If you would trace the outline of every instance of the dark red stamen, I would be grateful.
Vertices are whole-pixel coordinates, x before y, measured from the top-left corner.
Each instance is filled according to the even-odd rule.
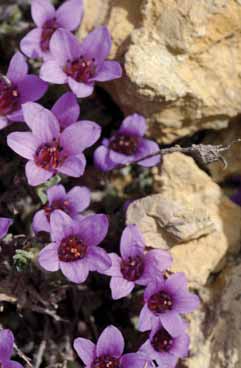
[[[102,356],[100,357],[95,359],[95,360],[92,364],[91,368],[120,368],[120,364],[119,359],[109,356]]]
[[[67,200],[56,200],[55,202],[54,200],[51,206],[48,203],[44,208],[45,214],[48,220],[49,221],[50,221],[50,217],[51,213],[55,210],[61,210],[68,214],[70,214],[71,211],[70,206],[70,202]]]
[[[135,154],[138,148],[140,142],[140,138],[136,136],[131,136],[124,134],[116,134],[115,136],[111,138],[109,147],[110,149],[122,154],[127,155],[131,155]]]
[[[55,18],[52,19],[48,20],[44,23],[44,24],[42,28],[42,32],[41,36],[40,45],[42,51],[47,52],[49,51],[49,46],[51,38],[53,34],[59,27]]]
[[[70,236],[64,239],[63,239],[60,245],[58,250],[58,254],[60,261],[67,262],[72,262],[85,257],[87,250],[87,245],[82,242],[77,236]]]
[[[85,59],[81,56],[80,59],[70,62],[69,62],[65,65],[64,70],[67,75],[71,77],[75,80],[79,82],[83,82],[86,83],[91,78],[95,75],[96,68],[95,65],[95,61],[94,59],[90,60]]]
[[[4,116],[13,112],[20,108],[20,97],[19,92],[16,86],[12,85],[12,84],[8,79],[1,75],[0,76],[0,115]]]
[[[40,146],[35,155],[35,161],[36,165],[46,170],[54,170],[64,161],[64,157],[62,153],[62,148],[59,143],[55,140],[51,143],[47,143],[41,146]]]
[[[159,352],[168,352],[171,348],[173,343],[173,339],[171,335],[163,328],[161,328],[154,336],[152,339],[151,343],[155,350]]]
[[[124,260],[122,260],[121,265],[121,271],[125,279],[129,281],[135,281],[141,277],[144,271],[144,265],[143,258],[139,256],[135,256],[137,257],[128,257],[128,259]]]
[[[159,292],[154,294],[153,294],[148,301],[148,306],[151,311],[157,314],[165,313],[166,311],[171,310],[173,305],[172,298],[167,293],[163,292]]]

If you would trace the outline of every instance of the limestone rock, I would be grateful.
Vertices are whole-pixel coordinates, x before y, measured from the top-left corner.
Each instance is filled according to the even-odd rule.
[[[134,223],[138,225],[144,236],[147,246],[170,250],[174,258],[173,270],[186,272],[189,280],[193,286],[204,285],[211,273],[219,270],[227,255],[236,253],[240,250],[241,232],[241,209],[224,196],[220,188],[206,173],[199,169],[191,157],[178,153],[165,156],[161,175],[156,172],[154,179],[156,183],[155,189],[159,193],[135,201],[129,207],[127,213],[127,224]]]
[[[235,265],[233,264],[223,271],[215,281],[208,288],[201,290],[201,294],[203,301],[203,307],[198,310],[190,316],[191,352],[190,356],[185,362],[185,368],[241,368],[241,336],[240,332],[241,326],[241,305],[240,301],[241,289],[241,263]]]
[[[176,139],[203,129],[221,129],[226,127],[230,119],[240,113],[241,99],[241,32],[240,28],[241,16],[241,2],[237,0],[121,0],[86,0],[86,14],[80,30],[80,38],[97,25],[106,24],[111,32],[113,39],[112,57],[122,61],[125,72],[122,79],[106,84],[115,100],[126,114],[138,112],[146,116],[149,122],[149,134],[161,142],[171,142]]]

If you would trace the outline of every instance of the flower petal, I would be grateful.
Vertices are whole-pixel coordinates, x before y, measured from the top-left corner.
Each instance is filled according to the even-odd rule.
[[[57,84],[64,84],[66,83],[68,79],[67,76],[56,60],[51,60],[44,62],[40,70],[40,78],[45,81],[50,83]]]
[[[73,156],[69,157],[63,162],[61,166],[58,167],[58,172],[59,172],[68,176],[77,177],[79,177],[83,175],[85,168],[86,164],[86,160],[84,155],[82,154],[78,154],[77,156]]]
[[[20,45],[21,50],[24,54],[30,58],[40,58],[42,55],[43,54],[40,47],[40,43],[42,30],[41,28],[36,28],[32,30],[21,40]]]
[[[139,148],[139,150],[137,154],[135,159],[138,160],[142,158],[143,157],[154,154],[160,151],[158,144],[150,140],[144,139],[143,140]],[[144,167],[151,167],[159,164],[161,159],[160,155],[156,155],[152,157],[138,162],[138,164]]]
[[[66,152],[71,155],[75,155],[80,153],[87,148],[91,146],[99,139],[101,132],[100,126],[93,122],[89,121],[81,121],[71,125],[65,129],[61,135],[60,141]]]
[[[28,161],[25,167],[25,171],[28,182],[28,184],[32,186],[36,186],[41,184],[45,182],[50,179],[53,175],[53,173],[45,170],[35,164],[34,161]]]
[[[0,218],[0,239],[1,239],[7,235],[9,227],[13,224],[13,220],[9,218]]]
[[[97,342],[96,349],[96,353],[97,357],[105,355],[107,355],[118,358],[121,356],[124,350],[124,339],[120,331],[114,326],[110,325],[101,333]]]
[[[96,64],[102,66],[103,63],[107,56],[109,55],[112,43],[111,40],[110,34],[106,26],[100,26],[88,34],[86,38],[82,41],[80,49],[80,54],[89,59],[94,59],[96,60]]]
[[[157,276],[159,272],[160,273],[166,270],[171,267],[172,261],[172,257],[169,252],[160,250],[161,249],[153,249],[155,250],[148,251],[145,256],[144,260],[145,264],[145,269],[143,277],[150,278]]]
[[[76,81],[73,78],[69,77],[68,80],[68,84],[73,93],[79,98],[82,98],[90,96],[93,93],[94,89],[94,84],[92,83],[84,83]]]
[[[108,219],[106,215],[98,214],[96,215],[91,215],[84,218],[83,220],[79,222],[79,237],[80,235],[82,241],[88,246],[96,246],[102,242],[106,236],[108,231],[109,223]]]
[[[60,127],[58,122],[54,114],[40,105],[36,103],[32,102],[28,102],[23,105],[23,112],[25,121],[32,131],[34,135],[38,138],[39,142],[43,143],[52,142],[54,138],[58,138],[60,131]]]
[[[38,76],[32,75],[27,75],[26,77],[17,84],[18,90],[20,94],[20,98],[21,104],[25,103],[29,101],[36,101],[40,99],[46,92],[48,88],[48,84],[40,79]]]
[[[122,70],[121,66],[118,62],[114,61],[104,61],[104,62],[101,68],[98,72],[97,75],[90,79],[90,81],[96,81],[101,82],[108,81],[120,78],[122,75]]]
[[[74,94],[70,92],[65,93],[62,97],[60,97],[53,107],[51,111],[54,113],[57,118],[62,129],[63,129],[74,123],[76,123],[79,116],[80,110],[80,108],[77,100]]]
[[[71,204],[74,208],[76,212],[76,213],[81,212],[87,208],[89,206],[90,202],[91,195],[90,190],[86,187],[82,186],[82,187],[77,186],[73,188],[67,193],[66,199],[70,201]]]
[[[7,360],[5,361],[9,360],[13,352],[14,337],[12,332],[10,330],[6,329],[0,331],[0,352],[1,362]]]
[[[112,277],[110,283],[110,285],[112,297],[115,300],[117,300],[127,296],[131,293],[135,286],[135,283],[127,280],[123,278],[123,276],[119,277]]]
[[[67,214],[60,210],[55,210],[52,214],[50,218],[51,238],[54,241],[59,242],[66,237],[72,234],[73,230],[73,220]]]
[[[175,294],[174,299],[174,308],[176,312],[181,313],[190,313],[194,311],[200,305],[200,301],[198,296],[193,293],[182,291],[184,290],[181,290]]]
[[[64,186],[60,184],[59,185],[55,185],[47,190],[47,194],[48,200],[50,205],[52,205],[53,201],[60,200],[64,200],[66,196],[66,192]]]
[[[10,134],[9,134],[7,138],[7,143],[10,148],[15,152],[21,156],[27,159],[32,160],[34,159],[34,156],[39,145],[39,143],[35,136],[30,132],[15,132]]]
[[[94,154],[94,158],[95,166],[99,169],[103,171],[108,171],[113,169],[116,165],[116,163],[112,162],[109,158],[109,152],[108,148],[102,145],[95,150]]]
[[[109,256],[105,250],[99,247],[95,247],[97,246],[93,247],[90,247],[88,253],[88,262],[91,271],[96,271],[100,273],[105,273],[105,272],[111,265],[111,260]]]
[[[12,58],[8,69],[7,76],[10,81],[14,83],[16,83],[22,80],[27,75],[28,71],[28,66],[26,61],[24,57],[20,52],[16,52],[14,56]]]
[[[109,256],[111,260],[112,264],[110,268],[104,272],[105,275],[115,277],[123,277],[120,269],[121,259],[117,254],[113,253],[109,253]]]
[[[130,354],[125,354],[121,359],[121,366],[123,366],[125,368],[146,368],[147,359],[141,354],[135,353],[128,353]]]
[[[182,358],[187,356],[189,347],[190,339],[188,335],[187,334],[183,334],[179,336],[178,336],[173,340],[173,344],[171,349],[171,353],[177,357],[182,357]]]
[[[177,272],[168,277],[168,278],[166,281],[166,287],[172,294],[176,294],[178,291],[183,290],[187,290],[188,285],[187,284],[187,279],[185,273],[181,272]]]
[[[7,119],[8,119],[13,122],[24,122],[24,120],[22,108],[19,108],[21,109],[15,111],[10,114],[7,115]]]
[[[80,54],[80,44],[77,38],[72,34],[70,32],[63,29],[59,29],[57,30],[56,30],[52,37],[50,41],[50,51],[53,57],[58,63],[59,65],[63,66],[65,65],[67,61],[72,61],[79,58]]]
[[[55,243],[50,243],[50,244],[43,248],[40,252],[38,257],[38,261],[41,267],[46,270],[52,272],[58,271],[60,267],[59,263],[58,250],[58,245]]]
[[[138,228],[136,225],[132,224],[133,225],[128,225],[124,230],[121,237],[120,247],[120,251],[123,258],[127,258],[130,256],[134,256],[138,253],[143,254],[145,246],[143,237]]]
[[[41,211],[36,212],[33,218],[32,227],[34,232],[37,233],[42,231],[46,232],[50,232],[50,223],[49,223],[44,210],[39,210]]]
[[[153,279],[147,286],[144,293],[144,300],[146,301],[155,293],[159,291],[164,287],[165,283],[165,281],[163,277],[161,275],[160,277]]]
[[[74,340],[74,345],[73,343],[74,348],[78,355],[85,365],[87,365],[91,366],[95,358],[95,344],[91,341],[87,339],[83,338],[78,338]]]
[[[182,319],[177,313],[171,311],[159,315],[160,320],[164,328],[174,337],[175,337],[185,332],[186,328],[186,325]]]
[[[119,131],[125,133],[137,136],[144,136],[145,132],[146,132],[147,126],[145,118],[141,115],[135,113],[125,118],[120,127]]]
[[[0,130],[6,128],[4,127],[8,126],[8,119],[6,117],[0,116]]]
[[[139,318],[138,326],[138,330],[142,332],[147,331],[152,329],[152,326],[153,316],[149,309],[147,305],[144,305],[144,306],[141,311]]]
[[[60,262],[60,266],[61,270],[67,279],[75,283],[82,283],[87,279],[89,272],[89,268],[86,259],[82,259],[72,262]]]
[[[19,363],[11,360],[11,361],[4,362],[4,368],[24,368],[23,365],[22,365]]]
[[[81,0],[70,0],[68,1],[67,1],[57,9],[56,14],[58,24],[60,24],[62,28],[65,28],[66,30],[73,31],[79,26],[82,19],[83,13],[83,1]]]
[[[48,20],[55,17],[55,9],[49,0],[32,0],[31,11],[32,17],[35,23],[40,27]]]

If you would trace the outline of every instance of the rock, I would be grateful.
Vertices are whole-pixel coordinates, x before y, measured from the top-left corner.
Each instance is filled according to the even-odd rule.
[[[197,287],[206,283],[210,274],[219,270],[227,255],[239,253],[241,237],[241,209],[224,196],[220,188],[206,173],[199,169],[193,159],[180,153],[165,155],[161,175],[158,172],[154,173],[155,189],[158,193],[135,201],[127,209],[127,224],[136,223],[144,236],[147,246],[170,250],[174,258],[173,270],[186,272],[191,285]]]
[[[204,305],[190,316],[191,351],[190,356],[185,362],[185,368],[241,368],[241,336],[240,332],[241,326],[241,305],[240,301],[241,289],[241,264],[231,264],[218,277],[213,284],[207,288],[200,290]]]
[[[160,142],[169,143],[176,139],[193,133],[203,129],[221,129],[227,127],[229,120],[240,112],[241,100],[241,85],[240,81],[241,63],[241,33],[240,29],[241,15],[241,2],[237,0],[131,0],[86,0],[86,14],[80,30],[80,38],[97,25],[106,24],[111,32],[113,40],[113,45],[111,57],[122,61],[125,72],[123,78],[106,84],[108,89],[125,114],[136,112],[143,114],[149,121],[149,134]]]
[[[236,175],[241,175],[241,141],[233,144],[229,150],[225,152],[223,156],[227,162],[227,168],[223,171],[223,165],[219,163],[214,163],[208,167],[213,178],[217,182],[222,182],[227,178]],[[210,144],[219,144],[228,145],[232,142],[236,140],[241,138],[241,128],[240,124],[241,122],[239,117],[233,124],[231,124],[228,129],[224,129],[219,132],[211,133],[205,138],[205,143]]]

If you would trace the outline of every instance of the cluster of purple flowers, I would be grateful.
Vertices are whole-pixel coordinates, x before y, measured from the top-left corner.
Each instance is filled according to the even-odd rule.
[[[110,286],[113,300],[128,296],[137,284],[144,287],[144,306],[141,312],[138,327],[140,331],[150,331],[149,338],[137,353],[124,354],[124,339],[117,327],[109,326],[103,331],[95,346],[91,341],[81,338],[75,340],[74,347],[87,368],[142,368],[151,367],[153,361],[168,368],[175,367],[177,360],[187,355],[189,342],[186,325],[180,315],[194,310],[199,304],[198,297],[188,291],[186,277],[181,273],[172,274],[168,270],[173,262],[169,252],[158,250],[146,250],[146,244],[136,225],[128,225],[123,231],[120,243],[120,255],[113,253],[108,254],[100,245],[107,235],[109,224],[107,216],[103,214],[84,215],[83,211],[90,205],[90,192],[88,188],[76,186],[67,192],[62,184],[50,187],[47,191],[47,203],[35,214],[32,226],[35,233],[43,231],[50,233],[51,242],[40,251],[38,259],[41,268],[51,272],[61,271],[69,281],[80,284],[86,280],[89,273],[94,271],[111,277]],[[85,173],[86,161],[83,151],[97,142],[101,135],[101,127],[93,121],[79,120],[80,109],[77,98],[87,97],[92,94],[95,82],[109,81],[121,77],[122,71],[119,62],[105,60],[110,52],[112,42],[108,29],[102,26],[93,30],[81,43],[72,33],[80,24],[83,14],[82,0],[68,0],[56,10],[49,0],[32,0],[32,16],[36,26],[21,42],[21,50],[28,57],[39,58],[43,61],[40,71],[40,77],[28,75],[28,67],[23,55],[18,51],[11,61],[7,75],[0,78],[0,128],[7,126],[8,122],[25,122],[30,131],[14,132],[8,135],[7,142],[11,149],[27,160],[26,167],[26,175],[29,185],[36,186],[46,182],[57,173],[72,177],[80,177]],[[133,114],[124,119],[120,128],[107,139],[103,139],[102,143],[94,152],[94,163],[101,171],[108,171],[133,162],[145,167],[150,167],[160,163],[159,147],[154,141],[143,138],[147,128],[145,118],[137,114]],[[47,89],[47,83],[67,84],[71,91],[64,94],[50,110],[35,102],[43,96]],[[13,341],[11,333],[4,330],[0,334],[0,362],[4,368],[21,367],[18,363],[9,362]],[[6,235],[12,220],[0,217],[0,239]],[[1,340],[6,333],[6,341]]]

